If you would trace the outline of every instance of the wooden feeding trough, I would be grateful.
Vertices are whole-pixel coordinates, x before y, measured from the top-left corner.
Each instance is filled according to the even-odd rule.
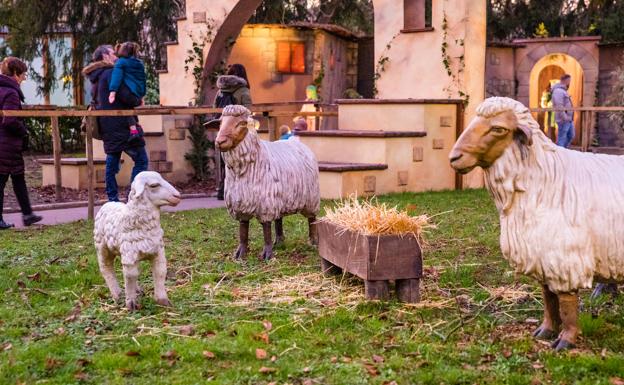
[[[343,270],[359,277],[365,281],[365,291],[367,299],[389,299],[389,281],[395,281],[397,298],[402,302],[415,303],[420,301],[420,292],[419,287],[422,274],[422,255],[418,240],[414,235],[364,235],[348,230],[341,229],[334,224],[326,221],[318,222],[319,243],[319,251],[323,271],[329,274],[339,274]]]

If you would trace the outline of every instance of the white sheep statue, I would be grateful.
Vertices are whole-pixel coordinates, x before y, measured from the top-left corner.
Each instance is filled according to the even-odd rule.
[[[137,297],[140,290],[137,282],[139,274],[139,262],[143,260],[151,260],[154,285],[154,297],[157,304],[164,306],[171,306],[165,287],[166,274],[167,270],[162,229],[160,225],[160,207],[165,206],[176,206],[180,201],[180,193],[156,172],[145,171],[138,174],[132,183],[127,204],[116,202],[109,202],[102,206],[95,219],[94,239],[100,271],[115,301],[120,299],[121,291],[114,272],[114,261],[117,256],[121,257],[125,287],[126,306],[130,312],[138,309]]]
[[[533,336],[543,339],[551,339],[562,325],[562,331],[551,345],[558,350],[574,347],[579,331],[577,322],[579,301],[578,290],[592,287],[593,282],[615,282],[624,280],[624,205],[624,157],[580,152],[558,147],[544,135],[526,107],[511,98],[493,97],[485,100],[477,109],[477,115],[460,137],[450,153],[451,166],[461,173],[467,173],[478,165],[484,169],[486,186],[494,200],[500,215],[500,244],[503,255],[518,272],[531,276],[542,284],[544,300],[544,320]]]
[[[239,245],[234,257],[239,260],[246,256],[248,251],[249,220],[254,217],[263,225],[264,247],[260,258],[267,260],[273,257],[271,225],[275,220],[276,245],[284,241],[282,218],[287,215],[299,213],[305,216],[308,220],[310,243],[317,244],[317,235],[315,221],[320,208],[319,169],[317,161],[311,150],[296,138],[274,142],[270,142],[259,139],[255,127],[257,122],[251,117],[251,112],[245,107],[238,105],[224,107],[220,121],[220,127],[215,144],[222,153],[226,167],[225,188],[225,204],[231,216],[239,221]]]

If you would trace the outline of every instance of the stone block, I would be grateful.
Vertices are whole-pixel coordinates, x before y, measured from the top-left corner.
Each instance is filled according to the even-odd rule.
[[[253,33],[254,37],[270,37],[270,29],[268,28],[254,28],[253,31],[254,31]]]
[[[163,173],[168,173],[172,172],[173,167],[173,163],[171,162],[158,162],[158,172]]]
[[[240,35],[238,36],[243,37],[252,37],[253,35],[253,30],[252,28],[244,27],[241,31]]]
[[[149,161],[148,166],[148,170],[150,171],[154,171],[158,172],[158,168],[159,162],[157,161]]]
[[[452,127],[452,123],[453,119],[452,116],[441,116],[440,119],[440,127]]]
[[[568,50],[568,54],[573,57],[580,62],[585,55],[590,55],[587,50],[582,47],[581,46],[576,44],[571,44]]]
[[[416,162],[422,162],[424,158],[424,151],[423,147],[418,146],[414,146],[413,149],[413,161]]]
[[[152,161],[166,161],[167,152],[165,151],[150,151],[149,155],[149,159]]]
[[[541,46],[534,49],[528,54],[528,58],[530,58],[533,62],[537,62],[538,61],[545,56],[549,54],[544,46]]]
[[[443,149],[444,147],[444,139],[434,139],[433,142],[433,149]]]
[[[398,185],[400,186],[404,186],[408,184],[408,171],[399,171],[398,174]]]
[[[175,122],[175,128],[178,129],[185,128],[189,128],[191,125],[191,120],[183,119],[176,119]]]
[[[489,56],[489,64],[492,65],[499,65],[500,63],[500,58],[496,54],[492,52]]]
[[[207,19],[206,16],[206,12],[193,12],[193,23],[206,23]]]
[[[367,193],[375,193],[376,189],[376,177],[374,176],[368,176],[364,177],[364,192]]]
[[[186,139],[186,129],[173,129],[169,131],[169,140],[182,140]]]
[[[97,183],[105,183],[105,169],[97,169],[95,173],[96,184]]]
[[[270,29],[270,35],[273,37],[282,37],[284,29],[282,28],[276,27],[274,27]]]

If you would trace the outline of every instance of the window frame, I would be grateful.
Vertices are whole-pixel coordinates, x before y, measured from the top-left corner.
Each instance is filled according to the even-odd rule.
[[[277,40],[276,43],[276,49],[275,56],[276,54],[275,69],[276,73],[281,74],[300,75],[304,75],[308,73],[308,66],[306,62],[306,58],[307,48],[305,41],[297,40]],[[303,47],[303,52],[302,56],[303,62],[303,72],[293,71],[293,54],[294,50],[293,47],[295,45]],[[289,48],[289,71],[284,71],[280,70],[280,44],[288,44]]]

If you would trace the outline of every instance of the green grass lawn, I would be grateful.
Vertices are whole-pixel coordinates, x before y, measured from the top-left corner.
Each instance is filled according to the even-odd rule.
[[[624,299],[589,302],[584,291],[580,347],[574,351],[557,354],[529,336],[541,314],[541,299],[535,282],[514,275],[498,248],[498,215],[485,191],[476,191],[389,195],[378,200],[410,209],[413,214],[442,214],[433,218],[438,227],[427,234],[429,245],[424,252],[425,276],[422,289],[423,303],[412,305],[364,301],[362,281],[348,277],[322,277],[317,252],[306,244],[307,227],[302,217],[289,217],[285,222],[287,243],[269,264],[254,259],[261,249],[261,232],[258,223],[252,223],[252,256],[248,262],[241,265],[228,259],[237,244],[238,227],[225,210],[207,210],[163,215],[169,271],[167,283],[174,309],[156,307],[151,296],[152,283],[148,264],[143,264],[141,310],[131,315],[112,302],[98,270],[92,239],[92,223],[84,222],[42,229],[0,233],[0,384],[306,384],[542,384],[622,384],[624,376]]]

